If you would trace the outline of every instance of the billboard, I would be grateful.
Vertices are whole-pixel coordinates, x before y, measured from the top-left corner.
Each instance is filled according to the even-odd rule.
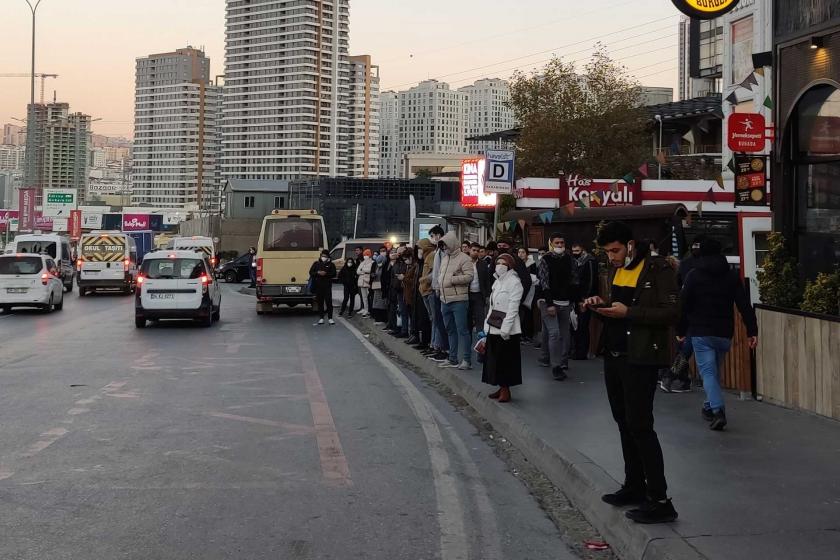
[[[22,233],[31,233],[35,228],[35,188],[25,188],[19,190],[19,220],[18,231]]]
[[[628,184],[622,180],[585,178],[578,175],[572,175],[560,181],[560,204],[576,203],[584,207],[603,207],[637,205],[642,205],[640,185],[638,183]]]
[[[139,231],[150,230],[150,216],[146,214],[124,214],[122,221],[122,231]]]
[[[495,210],[497,199],[497,195],[493,193],[486,193],[484,188],[486,176],[486,160],[482,158],[463,159],[461,165],[461,205],[465,208],[479,210]]]
[[[14,210],[4,209],[0,209],[0,232],[5,232],[12,224],[16,225],[18,218],[18,211]],[[15,231],[12,228],[11,231]]]
[[[87,229],[102,229],[103,218],[103,214],[99,213],[91,213],[84,211],[82,213],[82,228]]]

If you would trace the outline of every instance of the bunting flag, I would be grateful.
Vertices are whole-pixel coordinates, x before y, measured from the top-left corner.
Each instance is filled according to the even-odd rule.
[[[736,92],[733,91],[725,100],[731,104],[731,105],[735,105],[738,104],[738,100]]]
[[[523,232],[525,231],[526,224],[526,220],[524,219],[520,219],[519,218],[518,223]]]
[[[505,223],[503,222],[501,222],[496,225],[497,229],[503,232],[504,232],[505,227]]]
[[[660,165],[664,165],[667,161],[666,156],[664,151],[659,151],[656,156],[657,161]]]
[[[543,224],[547,224],[552,222],[553,220],[554,212],[552,211],[548,211],[539,215],[540,219]]]
[[[643,178],[648,178],[649,175],[648,170],[648,164],[644,163],[638,170],[641,176],[645,177]]]
[[[517,227],[517,222],[514,220],[513,220],[509,222],[509,231],[515,231]]]
[[[610,184],[610,189],[612,193],[617,194],[619,191],[619,181],[614,182]]]
[[[754,73],[759,75],[763,77],[765,76],[765,71],[763,67],[762,67],[754,70]]]
[[[772,100],[770,96],[768,95],[765,100],[764,99],[763,106],[764,106],[771,110],[775,107]]]
[[[635,181],[635,177],[633,173],[629,173],[622,177],[623,181],[629,185],[634,183]]]
[[[754,76],[750,75],[750,77],[745,78],[739,85],[739,87],[752,91],[752,83],[750,79],[751,76],[754,80]]]
[[[734,175],[735,171],[736,173],[736,167],[735,165],[734,158],[730,158],[730,159],[727,165],[728,169],[730,169]]]
[[[602,193],[594,192],[592,192],[590,197],[591,201],[595,203],[596,206],[600,206],[602,205],[603,197]]]
[[[754,73],[753,73],[748,76],[746,80],[749,84],[757,86],[758,84],[757,78],[756,78]]]
[[[575,202],[570,202],[563,206],[562,208],[566,211],[569,216],[573,216],[575,212],[577,207]]]
[[[713,188],[710,188],[707,192],[706,200],[707,200],[713,203],[713,204],[717,204],[714,193]]]
[[[721,190],[725,190],[724,180],[722,175],[718,175],[716,178],[716,182],[719,187]]]

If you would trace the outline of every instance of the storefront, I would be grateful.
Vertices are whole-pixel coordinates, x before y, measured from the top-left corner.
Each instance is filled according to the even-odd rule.
[[[807,279],[813,279],[818,272],[829,272],[840,263],[840,0],[812,0],[807,10],[795,3],[777,3],[774,27],[775,74],[777,78],[775,89],[775,119],[777,130],[775,173],[777,188],[773,197],[774,228],[783,232],[797,252],[802,274]]]

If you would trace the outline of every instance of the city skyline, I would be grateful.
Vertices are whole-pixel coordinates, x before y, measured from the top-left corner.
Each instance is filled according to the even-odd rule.
[[[555,52],[582,63],[598,39],[646,85],[677,86],[677,11],[665,0],[593,0],[582,13],[563,19],[564,6],[547,0],[535,0],[508,13],[500,2],[497,10],[487,10],[488,3],[468,0],[454,4],[438,0],[427,1],[421,14],[408,5],[378,0],[353,0],[350,9],[350,55],[369,54],[381,70],[381,90],[405,90],[426,79],[437,78],[457,89],[485,77],[507,78],[515,67],[525,70],[540,66]],[[46,83],[45,97],[70,103],[75,110],[103,119],[94,123],[94,132],[111,136],[130,136],[133,131],[134,62],[135,58],[188,46],[204,49],[211,62],[213,77],[224,72],[224,0],[148,1],[142,6],[96,0],[45,0],[39,10],[36,71],[59,74],[59,78]],[[0,24],[0,32],[8,39],[0,58],[0,73],[25,72],[29,65],[30,34],[28,8],[23,0],[15,11],[14,0],[7,2],[7,16]],[[29,92],[28,79],[3,77],[0,88],[0,122],[15,122],[13,118],[24,118]]]

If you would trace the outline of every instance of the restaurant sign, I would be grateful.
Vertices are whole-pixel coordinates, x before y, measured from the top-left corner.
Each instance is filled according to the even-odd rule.
[[[739,4],[739,0],[672,0],[675,7],[683,13],[693,18],[700,19],[714,19],[731,11]]]

